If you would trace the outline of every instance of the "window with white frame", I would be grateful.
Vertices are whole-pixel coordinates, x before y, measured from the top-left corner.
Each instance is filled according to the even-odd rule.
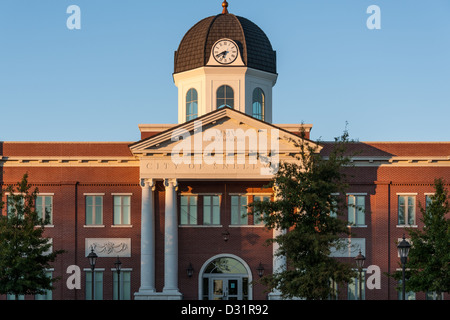
[[[406,293],[405,291],[405,300],[416,300],[416,297],[415,292],[411,291],[407,291]],[[404,291],[400,290],[398,292],[398,300],[403,300],[403,292]],[[401,278],[398,282],[398,287],[401,288],[402,286],[402,280]]]
[[[365,201],[366,195],[364,194],[349,194],[347,195],[348,203],[348,221],[350,225],[357,226],[364,226],[365,224]]]
[[[220,225],[220,196],[218,195],[204,195],[203,198],[203,224],[206,225]]]
[[[234,108],[234,93],[233,89],[229,86],[227,85],[223,85],[217,89],[217,109],[224,108],[222,107],[227,107]]]
[[[95,270],[94,273],[94,279],[92,279],[92,271],[87,269],[86,274],[86,284],[85,288],[86,290],[85,292],[86,300],[103,300],[103,270]],[[94,295],[94,299],[92,296],[92,286],[94,286]]]
[[[129,195],[113,195],[114,210],[113,217],[113,221],[114,225],[130,225],[131,223],[131,196]]]
[[[36,211],[38,215],[39,219],[44,219],[47,225],[48,224],[52,224],[53,222],[53,196],[51,195],[38,195],[35,201]]]
[[[416,211],[416,194],[398,194],[398,225],[415,225],[416,217],[415,211]]]
[[[186,121],[189,121],[197,118],[198,116],[198,94],[196,90],[192,88],[188,92],[186,96]]]
[[[264,222],[263,217],[261,212],[254,212],[253,215],[254,225],[264,225]],[[253,198],[253,202],[262,202],[269,201],[271,200],[271,196],[254,196]]]
[[[197,198],[199,198],[195,195],[184,195],[180,196],[180,224],[183,225],[196,225],[198,224],[197,215]]]
[[[361,296],[361,300],[365,300],[365,270],[362,270],[361,281],[360,281],[360,278],[359,271],[357,271],[357,276],[351,280],[348,284],[348,300],[360,300],[360,294]],[[361,282],[361,292],[360,289],[360,283]]]
[[[444,300],[444,293],[439,294],[436,292],[434,292],[426,291],[426,296],[425,294],[426,300]]]
[[[131,270],[126,270],[122,269],[120,272],[120,277],[119,275],[115,269],[113,269],[113,300],[119,300],[118,298],[119,292],[120,290],[120,300],[131,300]],[[120,278],[120,283],[118,284],[119,280]]]
[[[46,290],[45,293],[41,294],[36,294],[35,296],[35,300],[52,300],[52,290]],[[47,270],[46,275],[48,278],[52,278],[52,271],[48,271]]]
[[[252,104],[252,116],[260,120],[264,120],[265,112],[265,95],[262,89],[261,88],[257,88],[253,91]]]
[[[434,195],[434,193],[426,193],[425,196],[425,209],[429,209],[428,208],[431,204],[433,200],[432,198]]]
[[[7,195],[6,200],[6,208],[8,217],[10,217],[13,215],[17,215],[18,212],[22,212],[22,208],[24,205],[25,201],[23,197],[20,198],[20,201],[18,196],[14,194],[10,195]]]
[[[102,225],[103,223],[103,195],[85,195],[86,203],[86,225]]]
[[[232,196],[231,197],[231,224],[234,225],[248,225],[247,204],[248,200],[246,195],[234,195]]]

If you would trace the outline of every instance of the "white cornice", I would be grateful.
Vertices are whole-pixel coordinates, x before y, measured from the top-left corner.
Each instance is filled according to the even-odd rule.
[[[34,157],[26,156],[13,156],[11,157],[4,157],[0,158],[0,163],[2,163],[3,167],[59,167],[63,166],[78,167],[101,167],[105,166],[112,167],[139,167],[139,160],[134,157],[48,157],[44,156],[40,157],[38,156]]]
[[[450,167],[450,156],[408,156],[410,157],[404,156],[400,157],[394,156],[360,156],[358,157],[352,157],[351,160],[352,166],[359,167],[384,167],[388,166],[393,167]],[[328,157],[323,157],[324,159],[328,159]]]

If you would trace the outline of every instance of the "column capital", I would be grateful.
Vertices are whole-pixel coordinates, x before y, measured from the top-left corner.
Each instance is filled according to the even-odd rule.
[[[178,182],[176,178],[171,178],[169,179],[164,179],[164,186],[167,188],[171,186],[175,188],[178,186]]]
[[[150,178],[143,178],[140,180],[140,184],[142,188],[143,188],[147,187],[152,188],[153,192],[155,189],[155,183],[154,179]]]

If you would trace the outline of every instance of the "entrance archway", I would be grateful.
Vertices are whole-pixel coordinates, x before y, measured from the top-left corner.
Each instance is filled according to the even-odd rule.
[[[227,254],[221,254],[211,258],[204,263],[200,271],[199,282],[199,300],[252,300],[252,288],[251,284],[252,280],[252,274],[250,269],[246,262],[235,255]]]

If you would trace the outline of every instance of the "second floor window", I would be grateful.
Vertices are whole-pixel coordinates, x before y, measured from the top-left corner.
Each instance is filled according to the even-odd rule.
[[[231,196],[231,224],[234,225],[247,225],[248,223],[247,208],[247,196],[243,195],[234,195],[236,196]]]
[[[207,195],[203,196],[203,224],[208,225],[219,225],[220,223],[220,196],[212,196]]]
[[[401,225],[414,225],[415,223],[415,203],[416,197],[413,195],[399,195],[398,198],[398,224]]]
[[[180,199],[180,223],[183,225],[195,225],[198,223],[197,220],[197,196],[181,196]]]
[[[357,226],[365,225],[365,196],[363,195],[348,195],[348,220],[349,224]]]
[[[114,225],[129,225],[131,224],[130,213],[130,208],[131,196],[114,195],[113,199],[114,205]]]
[[[102,225],[103,223],[103,197],[98,195],[89,195],[87,196],[86,197],[86,225]]]
[[[47,219],[47,224],[52,224],[53,214],[53,197],[49,195],[44,195],[46,196],[37,196],[35,201],[36,209],[39,219]]]
[[[263,225],[264,223],[263,217],[261,212],[254,212],[253,218],[254,222],[254,225]],[[254,202],[263,202],[270,201],[272,197],[268,196],[254,196],[253,199]]]

